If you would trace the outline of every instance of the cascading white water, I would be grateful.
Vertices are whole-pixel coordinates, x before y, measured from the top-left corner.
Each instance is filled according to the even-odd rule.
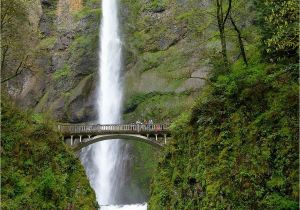
[[[98,113],[98,123],[103,124],[115,124],[121,122],[122,94],[121,73],[121,44],[119,32],[118,11],[118,0],[102,0],[102,21],[100,30],[101,36],[99,59],[99,71],[100,85],[98,89],[97,105]],[[110,204],[117,204],[116,198],[118,190],[124,174],[122,172],[124,159],[123,155],[122,144],[119,139],[100,142],[89,147],[82,152],[82,160],[88,175],[90,182],[96,193],[98,203],[101,205],[101,209],[114,210],[112,209],[133,210],[147,209],[146,204],[118,206],[113,206]]]

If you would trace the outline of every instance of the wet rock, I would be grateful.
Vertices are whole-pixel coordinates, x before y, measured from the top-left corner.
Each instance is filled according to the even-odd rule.
[[[210,70],[209,66],[203,66],[203,67],[195,71],[191,74],[191,78],[187,79],[180,87],[175,90],[176,93],[180,93],[188,91],[194,91],[198,90],[204,86]]]
[[[41,32],[42,35],[46,36],[50,36],[51,35],[51,31],[52,27],[51,29],[52,24],[51,21],[48,20],[50,19],[43,14],[41,17],[39,24],[39,28]]]
[[[54,53],[54,54],[51,59],[52,59],[52,71],[50,72],[54,72],[59,69],[63,68],[63,66],[64,66],[66,62],[67,56],[65,53]]]
[[[50,0],[41,0],[42,5],[47,6],[51,6],[52,5]]]
[[[35,61],[38,66],[47,74],[51,73],[53,72],[53,68],[52,64],[51,57],[49,54],[49,53],[42,52],[37,56]]]
[[[65,99],[63,96],[53,102],[50,107],[51,113],[53,115],[55,119],[57,119],[61,121],[67,121],[68,119],[68,118],[65,111]]]
[[[167,88],[168,84],[166,80],[165,79],[161,77],[159,73],[154,71],[148,71],[144,73],[143,73],[140,78],[139,81],[138,90],[141,90],[146,93],[158,91],[161,92],[166,92],[170,90]]]
[[[54,46],[54,50],[66,50],[72,42],[74,39],[74,32],[69,32],[67,33],[66,33],[60,36]]]
[[[206,78],[207,78],[208,75],[210,71],[210,67],[208,66],[203,66],[203,67],[195,71],[191,74],[191,77]]]
[[[188,91],[195,91],[204,86],[205,82],[204,80],[197,78],[189,78],[191,79],[187,79],[182,86],[175,90],[176,93],[180,93]]]
[[[91,74],[80,81],[78,85],[74,89],[70,91],[70,95],[68,98],[67,112],[69,120],[72,122],[84,122],[85,120],[92,121],[90,120],[95,120],[97,118],[96,111],[95,100],[96,102],[96,81],[95,76],[97,75]]]
[[[152,12],[157,13],[161,13],[165,11],[165,8],[161,6],[162,7],[157,7],[153,9],[152,8]]]

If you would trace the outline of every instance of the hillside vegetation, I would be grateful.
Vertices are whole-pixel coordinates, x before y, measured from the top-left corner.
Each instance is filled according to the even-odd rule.
[[[82,166],[79,160],[63,143],[59,134],[53,130],[53,125],[47,120],[40,115],[29,113],[31,112],[22,112],[6,99],[2,97],[1,130],[1,209],[87,209],[85,210],[98,209],[94,192],[90,186]]]
[[[142,143],[130,144],[127,178],[124,186],[126,196],[139,194],[143,203],[150,196],[149,209],[162,210],[232,209],[298,209],[299,185],[298,164],[298,71],[299,3],[295,0],[121,0],[119,13],[123,44],[124,122],[129,123],[151,119],[155,122],[172,121],[172,140],[161,153]],[[10,96],[2,99],[1,163],[2,167],[2,195],[1,208],[6,209],[95,209],[95,196],[89,185],[81,165],[76,157],[64,147],[59,135],[52,128],[51,122],[43,117],[45,113],[60,122],[79,123],[96,120],[96,89],[98,78],[99,29],[101,18],[100,0],[1,0],[1,31],[2,35],[1,70],[1,91]],[[22,111],[15,107],[9,100],[13,101]],[[22,112],[29,107],[33,112]],[[150,193],[148,188],[153,176]],[[139,191],[130,190],[141,187]]]
[[[190,111],[183,114],[172,126],[173,141],[167,146],[152,181],[149,209],[153,210],[170,209],[298,209],[299,188],[298,125],[298,67],[298,12],[297,1],[290,0],[286,1],[265,0],[263,1],[250,1],[250,7],[246,8],[232,1],[232,10],[230,15],[243,10],[249,14],[254,14],[250,28],[255,29],[250,32],[256,38],[257,42],[247,42],[246,59],[232,60],[225,57],[226,49],[221,53],[220,57],[212,62],[214,68],[205,89],[201,94]],[[231,20],[226,21],[222,33],[229,34],[228,28]],[[216,15],[219,10],[217,3],[223,1],[212,1],[216,3],[213,7]],[[227,3],[223,2],[223,12],[229,8]]]

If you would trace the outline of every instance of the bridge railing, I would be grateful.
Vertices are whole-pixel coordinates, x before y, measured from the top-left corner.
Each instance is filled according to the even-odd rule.
[[[123,132],[128,133],[145,133],[149,132],[153,133],[168,132],[169,130],[169,124],[112,124],[102,125],[99,124],[95,125],[58,125],[58,130],[63,133],[66,134],[80,134],[107,133],[119,133]]]

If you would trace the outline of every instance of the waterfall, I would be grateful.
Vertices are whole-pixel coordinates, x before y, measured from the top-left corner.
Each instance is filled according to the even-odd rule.
[[[103,124],[115,124],[121,122],[122,94],[121,69],[121,43],[119,30],[118,13],[118,0],[102,0],[102,20],[100,30],[101,36],[99,58],[99,71],[100,84],[97,93],[97,101],[98,123]],[[126,149],[120,140],[109,140],[107,141],[99,142],[83,150],[81,155],[81,159],[85,168],[91,184],[96,193],[97,200],[101,207],[101,209],[107,209],[111,210],[116,209],[146,209],[146,205],[138,205],[112,206],[118,204],[117,200],[122,182],[126,177],[125,170],[126,166],[124,162],[125,155],[124,148]]]

